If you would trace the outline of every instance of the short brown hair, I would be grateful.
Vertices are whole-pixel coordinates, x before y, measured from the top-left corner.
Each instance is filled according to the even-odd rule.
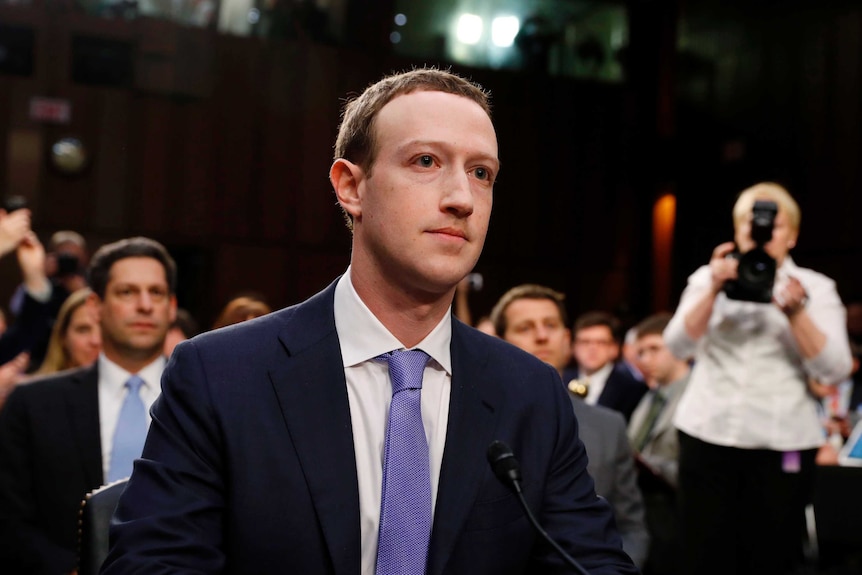
[[[619,342],[620,334],[620,323],[618,319],[610,313],[602,311],[589,311],[579,316],[576,320],[573,327],[573,335],[576,335],[579,330],[597,326],[605,326],[609,328],[614,341]]]
[[[155,240],[140,236],[120,240],[103,246],[96,252],[91,261],[87,274],[88,283],[94,292],[103,300],[113,264],[120,260],[133,257],[145,257],[155,259],[163,266],[170,295],[176,294],[177,273],[175,262],[165,247]]]
[[[650,335],[662,335],[672,316],[669,312],[662,312],[650,316],[639,322],[635,328],[637,340]]]
[[[503,337],[507,328],[505,313],[509,305],[515,301],[522,299],[547,300],[552,301],[558,308],[561,320],[564,326],[568,325],[564,294],[548,287],[536,284],[522,284],[507,291],[497,302],[491,312],[490,318],[499,337]]]
[[[388,76],[367,87],[360,95],[347,101],[343,109],[342,118],[334,149],[334,159],[346,159],[358,165],[370,175],[377,151],[374,129],[375,120],[380,110],[395,97],[419,91],[436,91],[463,96],[479,104],[486,113],[491,116],[489,95],[481,86],[451,72],[434,68],[419,68]]]

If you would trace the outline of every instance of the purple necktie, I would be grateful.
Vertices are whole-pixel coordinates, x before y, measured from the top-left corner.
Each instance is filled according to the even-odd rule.
[[[430,357],[419,349],[387,353],[377,358],[388,362],[393,394],[390,408],[384,452],[384,464],[376,575],[423,575],[425,571],[431,530],[431,499],[429,453],[421,414],[421,391],[424,368]]]

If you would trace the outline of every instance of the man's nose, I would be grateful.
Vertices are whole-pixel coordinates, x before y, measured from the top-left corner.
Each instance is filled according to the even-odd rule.
[[[472,214],[474,206],[473,194],[470,183],[470,175],[460,170],[456,170],[452,174],[446,181],[446,187],[443,199],[443,209],[460,217],[465,217]]]
[[[153,301],[152,297],[150,293],[146,291],[142,291],[139,295],[137,302],[139,309],[147,311],[152,310],[153,306]]]

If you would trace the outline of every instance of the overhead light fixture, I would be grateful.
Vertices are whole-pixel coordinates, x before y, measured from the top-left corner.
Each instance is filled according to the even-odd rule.
[[[511,47],[520,29],[520,22],[517,16],[498,16],[492,21],[491,34],[493,44],[499,47]]]
[[[464,44],[473,45],[477,44],[481,40],[483,29],[483,22],[481,17],[477,15],[468,13],[464,13],[458,18],[456,29],[456,38]]]

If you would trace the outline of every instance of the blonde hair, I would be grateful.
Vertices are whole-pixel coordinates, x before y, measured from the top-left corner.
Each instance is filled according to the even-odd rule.
[[[781,185],[770,182],[762,182],[743,190],[738,197],[733,209],[733,215],[734,225],[738,227],[751,213],[756,200],[773,200],[786,215],[790,226],[795,232],[799,231],[801,212],[797,203],[786,189]]]
[[[233,299],[225,306],[213,325],[213,329],[216,329],[265,315],[272,311],[268,304],[260,298],[253,296],[241,296]]]
[[[75,291],[67,297],[60,309],[52,331],[44,360],[35,374],[40,375],[52,374],[73,367],[67,350],[65,346],[65,338],[74,312],[84,305],[93,292],[90,288],[86,287]]]

